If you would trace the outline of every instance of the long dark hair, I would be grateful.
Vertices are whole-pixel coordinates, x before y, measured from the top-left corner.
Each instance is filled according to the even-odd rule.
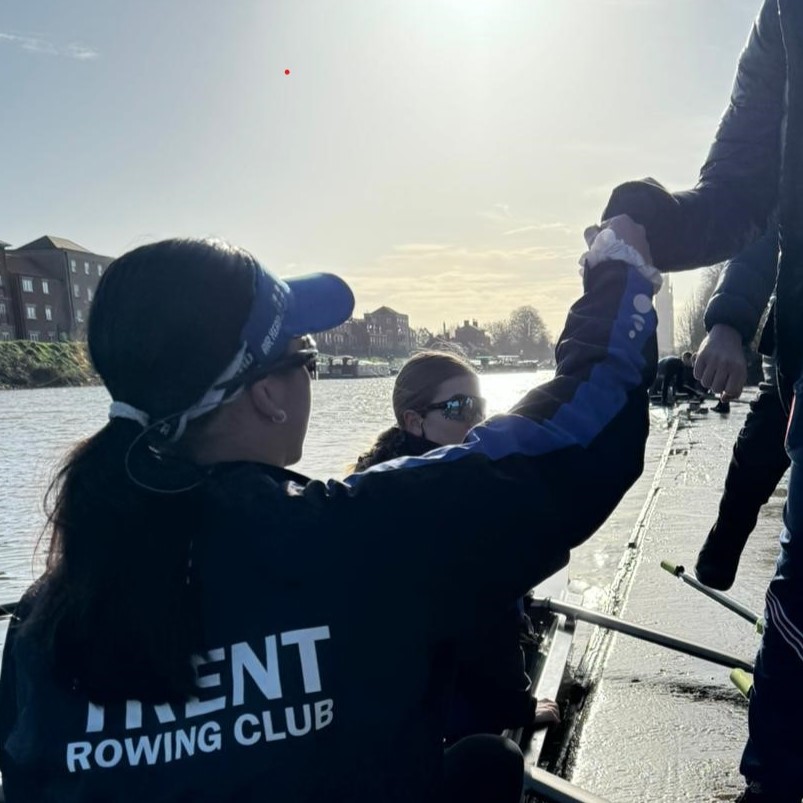
[[[361,471],[381,462],[408,454],[408,439],[404,430],[404,413],[408,410],[421,411],[434,400],[438,387],[444,382],[452,378],[476,374],[470,364],[454,354],[429,350],[417,353],[407,361],[397,375],[392,396],[392,403],[396,424],[382,432],[368,451],[359,457],[354,468]]]
[[[76,446],[65,460],[48,492],[50,540],[45,572],[33,591],[33,609],[24,627],[41,642],[58,678],[98,702],[131,699],[159,702],[184,698],[192,689],[191,654],[199,648],[200,618],[197,583],[190,582],[191,546],[203,515],[204,483],[182,493],[160,493],[133,482],[126,459],[138,438],[147,457],[149,447],[140,424],[115,417],[94,435]],[[235,356],[252,299],[255,263],[251,254],[216,241],[170,240],[134,249],[113,262],[100,281],[90,314],[88,341],[91,358],[111,396],[146,412],[152,421],[180,413],[200,398]]]

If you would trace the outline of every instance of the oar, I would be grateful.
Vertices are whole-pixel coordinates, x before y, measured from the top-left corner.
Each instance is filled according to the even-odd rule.
[[[744,697],[749,699],[750,692],[753,684],[753,676],[750,674],[740,669],[733,669],[730,674],[730,679],[736,687],[743,695]]]
[[[757,631],[762,634],[764,630],[764,622],[762,617],[728,595],[707,586],[695,578],[686,574],[684,566],[674,564],[663,559],[660,564],[663,569],[677,577],[688,585],[755,625]]]
[[[532,600],[534,605],[609,629],[724,666],[731,668],[741,668],[750,672],[754,669],[753,664],[740,658],[652,629],[636,625],[615,617],[591,611],[582,607],[549,598]]]
[[[537,795],[539,799],[553,803],[607,803],[604,799],[583,790],[567,781],[539,768],[530,768],[525,771],[524,782],[524,795]]]
[[[13,615],[13,614],[17,607],[18,603],[17,600],[13,602],[5,603],[0,603],[0,618]]]

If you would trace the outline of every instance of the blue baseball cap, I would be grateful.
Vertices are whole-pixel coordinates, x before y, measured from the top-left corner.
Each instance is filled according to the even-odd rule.
[[[282,280],[257,262],[254,283],[254,295],[249,315],[243,327],[242,334],[245,351],[240,368],[241,372],[257,364],[268,364],[283,357],[291,340],[303,335],[326,331],[348,320],[354,310],[354,296],[346,282],[336,275],[327,273],[315,273]]]

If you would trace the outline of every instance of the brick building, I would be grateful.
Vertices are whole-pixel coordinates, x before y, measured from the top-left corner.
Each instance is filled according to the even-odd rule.
[[[0,265],[0,338],[46,341],[85,339],[89,309],[99,280],[112,258],[91,252],[74,242],[61,238],[45,236],[13,250],[3,243]]]
[[[477,320],[470,321],[465,319],[463,325],[456,328],[453,340],[461,345],[467,354],[472,355],[490,355],[491,339],[485,331],[478,326]]]
[[[15,338],[15,327],[10,293],[11,281],[6,266],[5,249],[9,247],[8,243],[0,241],[0,340],[10,340]]]
[[[408,356],[414,346],[414,338],[409,325],[409,316],[395,311],[387,306],[383,306],[373,312],[364,315],[369,337],[370,356]]]
[[[372,313],[365,314],[362,320],[353,318],[335,328],[316,335],[318,346],[322,352],[335,355],[374,356],[379,357],[408,356],[415,346],[414,335],[409,326],[409,316],[397,312],[384,305]]]

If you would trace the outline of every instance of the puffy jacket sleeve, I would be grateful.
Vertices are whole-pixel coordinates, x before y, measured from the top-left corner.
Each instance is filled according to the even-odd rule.
[[[706,308],[704,321],[707,332],[719,324],[727,325],[737,330],[746,344],[754,337],[775,285],[778,256],[778,240],[777,229],[773,228],[770,232],[749,246],[725,265],[713,294]]]
[[[786,64],[777,0],[764,0],[739,62],[731,96],[695,189],[672,194],[653,179],[629,182],[616,188],[603,214],[603,219],[625,213],[646,227],[655,265],[662,270],[684,270],[717,263],[735,255],[767,229],[768,219],[778,202],[783,120],[785,112]]]

